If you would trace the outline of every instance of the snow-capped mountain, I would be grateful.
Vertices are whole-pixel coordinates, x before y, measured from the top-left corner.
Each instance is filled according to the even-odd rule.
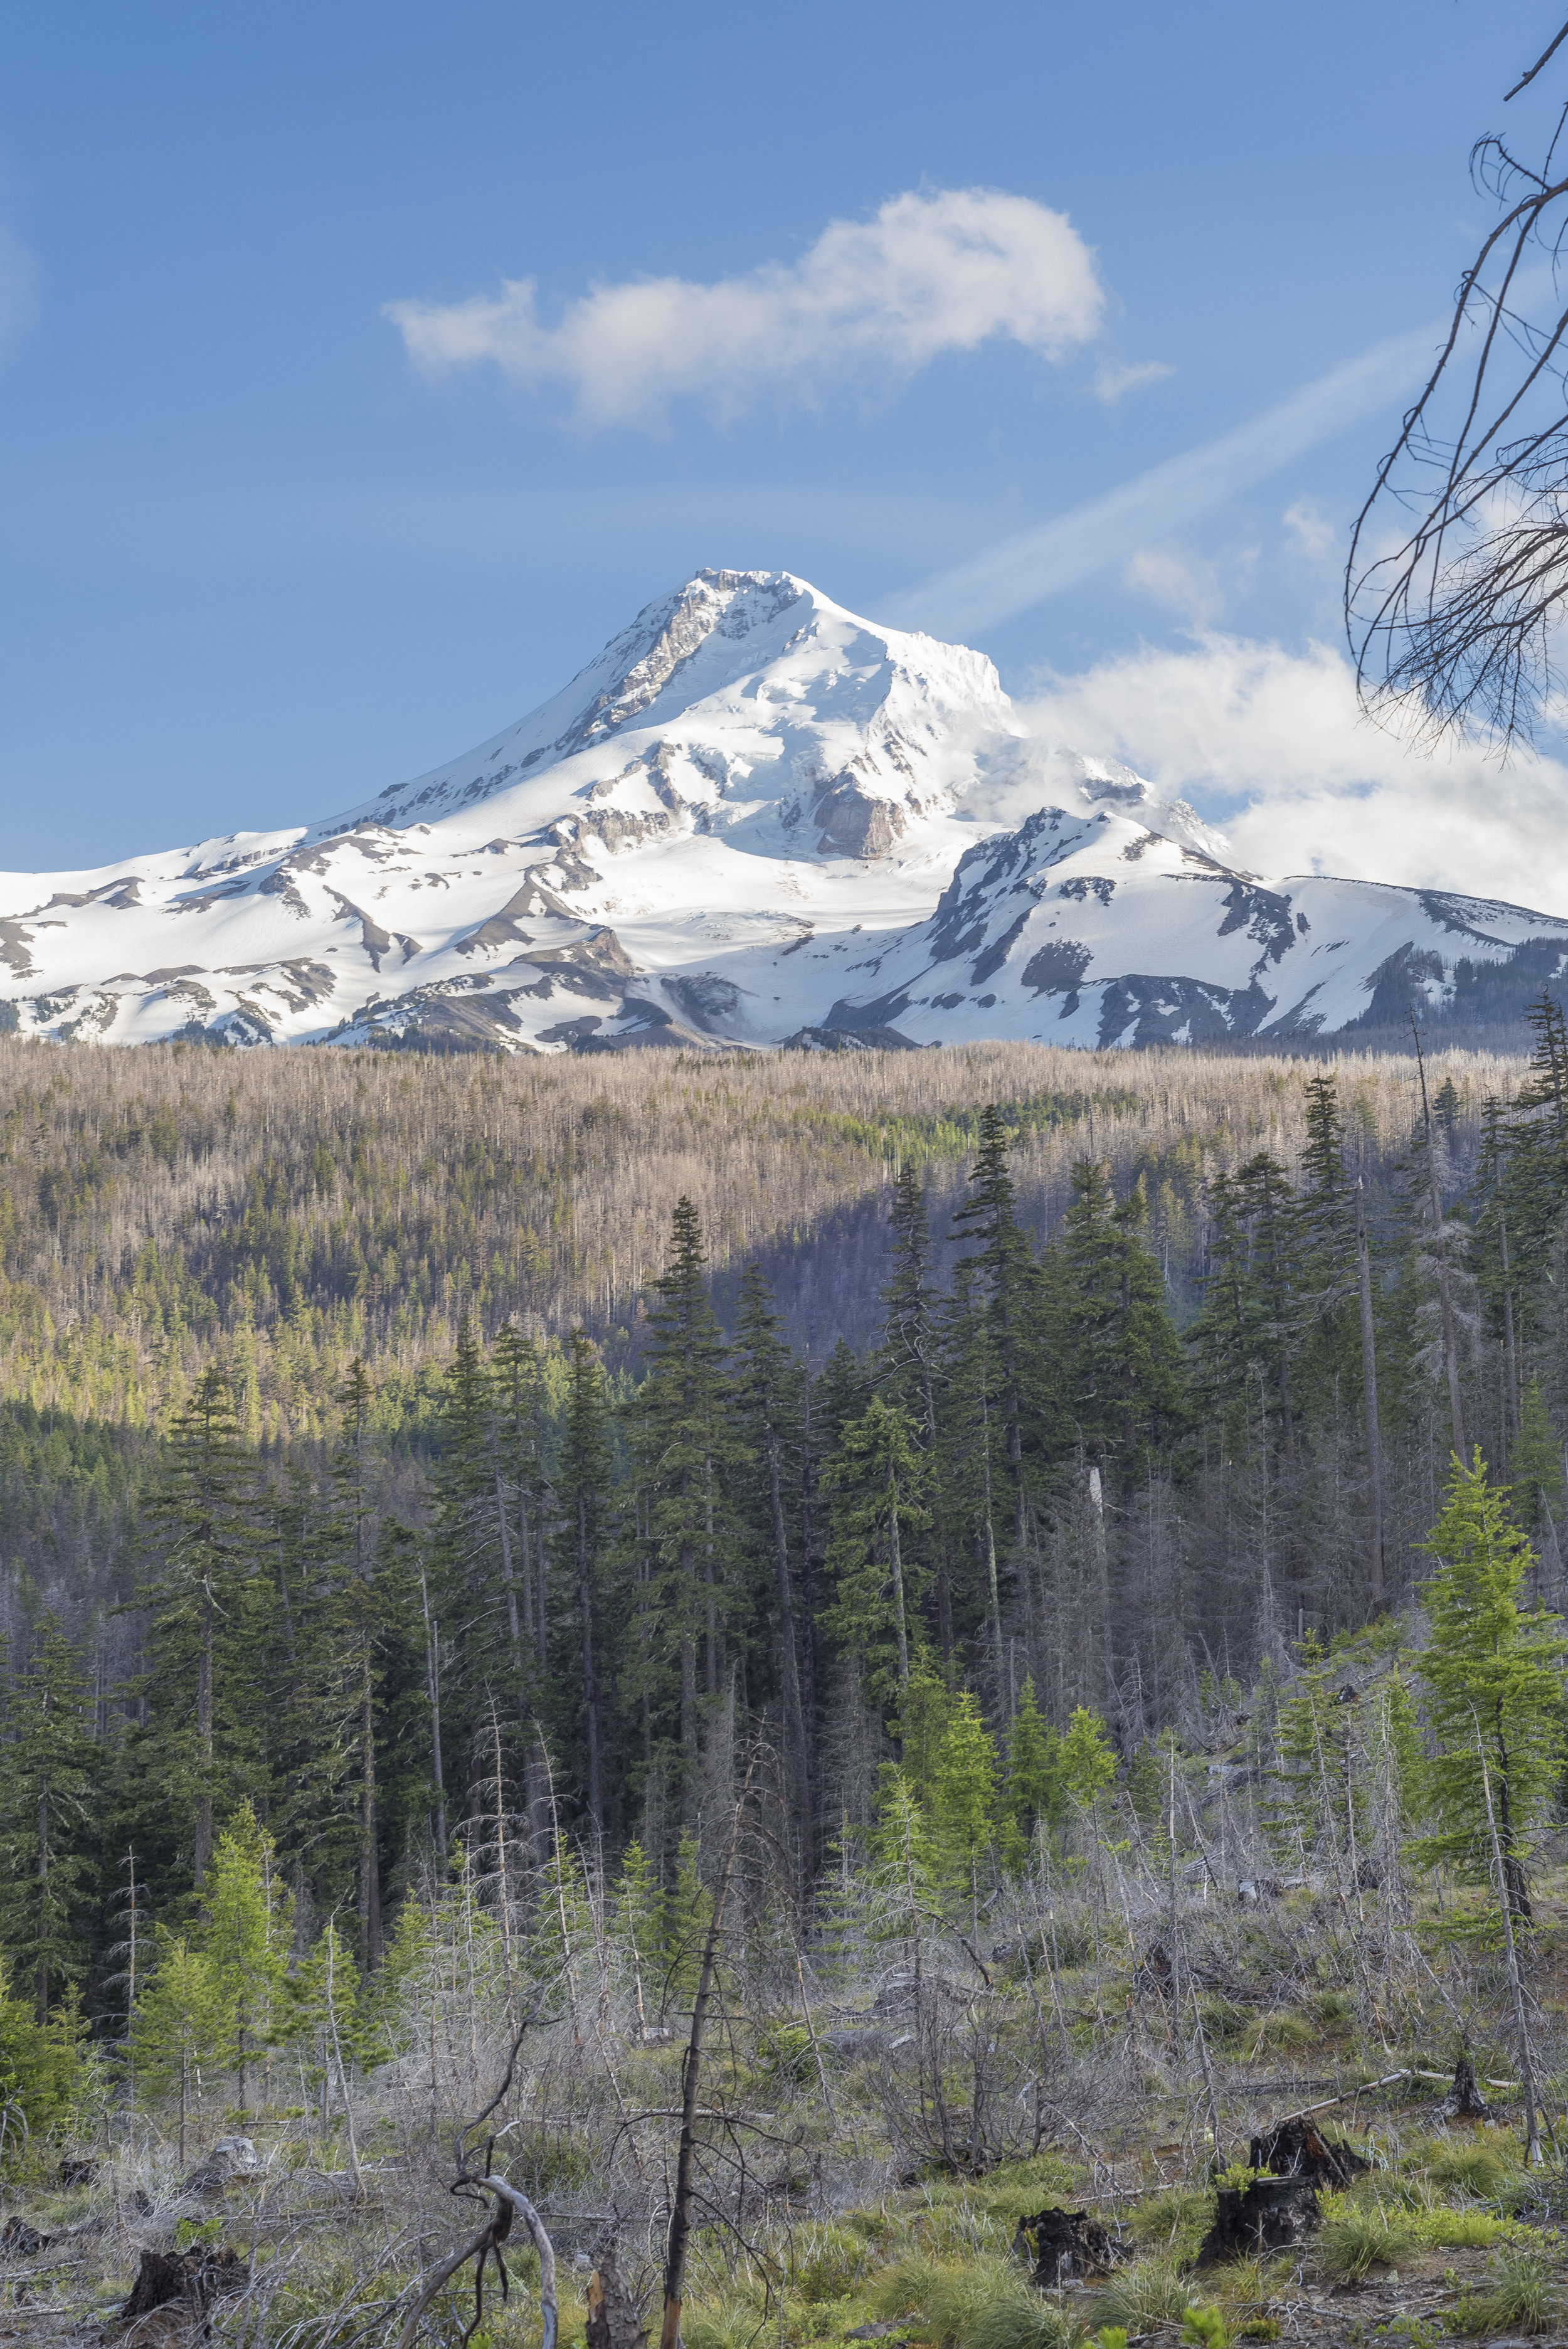
[[[122,1043],[191,1034],[237,1044],[295,1041],[593,1050],[634,1044],[923,1043],[1003,1036],[1089,1045],[1393,1027],[1419,995],[1432,1019],[1508,1019],[1568,966],[1568,921],[1453,895],[1317,877],[1266,882],[1229,865],[1224,839],[1127,769],[1045,744],[1026,732],[982,655],[860,620],[790,574],[705,572],[647,609],[550,703],[468,755],[307,830],[233,834],[78,874],[0,875],[0,1028]]]

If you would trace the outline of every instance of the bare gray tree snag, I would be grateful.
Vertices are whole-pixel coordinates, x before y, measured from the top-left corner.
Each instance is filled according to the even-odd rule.
[[[1377,1399],[1376,1351],[1369,1247],[1365,1216],[1365,1182],[1358,1176],[1356,1187],[1357,1238],[1366,1436],[1368,1473],[1368,1599],[1373,1614],[1379,1612],[1384,1601],[1384,1512],[1381,1439]]]
[[[1443,1355],[1450,1408],[1453,1450],[1461,1462],[1467,1458],[1450,1282],[1438,1165],[1435,1131],[1430,1111],[1418,1026],[1412,1008],[1410,1019],[1418,1073],[1427,1153],[1429,1200],[1439,1278]]]
[[[1563,398],[1568,323],[1557,268],[1568,220],[1568,182],[1558,152],[1565,123],[1560,112],[1539,163],[1522,160],[1504,136],[1486,135],[1471,149],[1471,179],[1501,205],[1501,215],[1460,280],[1449,327],[1427,382],[1382,464],[1354,530],[1345,574],[1345,619],[1363,706],[1404,715],[1432,741],[1479,724],[1506,746],[1518,735],[1529,741],[1553,685],[1553,634],[1568,585],[1568,407]],[[1567,24],[1503,99],[1517,98],[1553,60],[1568,34]]]
[[[686,2263],[690,2230],[703,2042],[727,1899],[730,1887],[742,1819],[755,1766],[754,1756],[734,1811],[725,1859],[714,1894],[714,1907],[706,1940],[694,2002],[690,2033],[683,2064],[683,2096],[676,2179],[667,2239],[661,2349],[677,2349]]]
[[[550,2238],[533,2204],[504,2178],[490,2174],[463,2180],[466,2189],[490,2193],[496,2199],[493,2211],[474,2238],[437,2267],[422,2284],[398,2340],[397,2349],[411,2349],[425,2313],[442,2288],[471,2259],[475,2259],[475,2328],[482,2319],[484,2278],[488,2261],[493,2257],[504,2302],[509,2296],[510,2282],[502,2250],[517,2216],[524,2220],[541,2261],[542,2349],[556,2349],[557,2313],[554,2253]]]
[[[494,2208],[474,2238],[438,2264],[421,2284],[398,2339],[397,2349],[411,2349],[427,2310],[448,2282],[471,2259],[475,2260],[475,2315],[465,2339],[482,2323],[485,2270],[493,2257],[503,2302],[510,2297],[510,2280],[503,2251],[516,2219],[522,2218],[541,2261],[542,2349],[556,2349],[557,2316],[555,2261],[552,2244],[538,2211],[525,2195],[490,2169],[495,2143],[493,2136],[486,2146],[482,2169],[475,2171],[466,2140],[478,2132],[501,2104],[511,2085],[524,2037],[535,2019],[531,2011],[516,2030],[500,2085],[477,2118],[459,2130],[454,2146],[456,2175],[450,2191],[472,2199],[486,2192],[494,2199]]]
[[[1484,1740],[1477,1719],[1476,1732],[1485,1806],[1502,1921],[1509,1984],[1518,2042],[1526,2114],[1526,2165],[1538,2167],[1542,2160],[1538,2123],[1538,2094],[1534,2073],[1534,2056],[1529,2031],[1522,1979],[1519,1962],[1509,1876],[1495,1816]]]

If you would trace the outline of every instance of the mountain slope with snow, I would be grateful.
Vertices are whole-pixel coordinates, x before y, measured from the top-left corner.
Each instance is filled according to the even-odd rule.
[[[1126,769],[1052,748],[1027,734],[982,655],[866,623],[787,573],[705,572],[645,610],[552,701],[473,751],[324,823],[275,833],[233,833],[82,874],[0,875],[0,1028],[119,1043],[184,1035],[230,1042],[390,1042],[552,1051],[664,1041],[702,1046],[1028,1038],[1090,1045],[1395,1027],[1418,995],[1432,1019],[1495,1025],[1568,969],[1568,921],[1456,895],[1318,877],[1266,882],[1227,865],[1225,842]]]

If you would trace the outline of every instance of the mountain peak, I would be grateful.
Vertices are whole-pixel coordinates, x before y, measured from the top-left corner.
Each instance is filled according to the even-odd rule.
[[[791,1040],[918,1044],[997,1036],[1095,1044],[1346,1030],[1420,995],[1439,1018],[1475,1001],[1511,1013],[1568,967],[1568,923],[1450,896],[1327,880],[1269,884],[1233,867],[1224,837],[1128,767],[1029,736],[984,655],[863,620],[789,571],[705,569],[645,607],[561,692],[487,743],[308,831],[241,833],[90,873],[0,881],[0,1027],[58,1040],[372,1042],[546,1051],[654,1043],[763,1049]]]

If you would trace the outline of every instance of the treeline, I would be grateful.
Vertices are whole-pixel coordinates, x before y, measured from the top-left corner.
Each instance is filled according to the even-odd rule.
[[[596,1878],[633,1846],[658,1888],[676,1884],[711,1803],[727,1796],[737,1739],[763,1739],[770,1835],[802,1909],[837,1850],[874,1819],[882,1771],[959,1727],[979,1779],[1008,1783],[1019,1837],[1103,1756],[1135,1777],[1158,1734],[1249,1675],[1399,1603],[1424,1566],[1452,1455],[1480,1446],[1535,1544],[1530,1570],[1556,1605],[1568,1357],[1568,1037],[1548,1002],[1522,1083],[1478,1105],[1479,1146],[1461,1185],[1464,1101],[1457,1077],[1410,1070],[1411,1116],[1370,1210],[1340,1072],[1294,1073],[1299,1163],[1257,1148],[1210,1174],[1200,1305],[1181,1329],[1146,1179],[1119,1185],[1104,1158],[1080,1153],[1043,1245],[1019,1209],[1017,1124],[985,1107],[942,1270],[920,1166],[898,1172],[872,1278],[880,1303],[873,1342],[814,1357],[790,1348],[765,1271],[749,1265],[721,1322],[698,1206],[679,1198],[639,1319],[636,1374],[613,1370],[583,1325],[550,1340],[507,1319],[487,1342],[471,1317],[430,1391],[429,1445],[418,1458],[386,1423],[373,1365],[355,1357],[321,1414],[337,1432],[323,1454],[256,1443],[237,1371],[211,1361],[136,1477],[111,1444],[79,1453],[94,1510],[119,1527],[112,1609],[88,1637],[25,1588],[17,1595],[0,1788],[0,1940],[41,2017],[76,1992],[110,2033],[128,2015],[127,1947],[207,1918],[221,1836],[248,1817],[264,1833],[300,1951],[329,1921],[360,1970],[375,1974],[410,1889],[458,1860],[504,1889],[579,1851]]]
[[[617,1369],[635,1359],[639,1299],[659,1264],[677,1197],[697,1207],[727,1319],[746,1262],[766,1263],[793,1344],[826,1353],[840,1334],[862,1350],[878,1327],[876,1227],[900,1170],[922,1174],[939,1237],[962,1195],[982,1103],[997,1103],[1011,1132],[1019,1220],[1038,1245],[1060,1222],[1078,1158],[1106,1162],[1119,1195],[1143,1176],[1152,1243],[1183,1307],[1202,1268],[1206,1176],[1267,1148],[1295,1177],[1305,1140],[1300,1062],[1183,1050],[1094,1054],[1001,1043],[922,1052],[694,1058],[650,1051],[597,1058],[439,1060],[370,1051],[227,1052],[179,1044],[125,1052],[0,1039],[0,1401],[115,1427],[163,1429],[211,1361],[226,1368],[247,1435],[272,1444],[331,1438],[334,1398],[356,1356],[372,1370],[382,1430],[416,1431],[429,1421],[440,1372],[466,1320],[490,1335],[509,1318],[532,1336],[587,1327]],[[1376,1188],[1405,1146],[1417,1091],[1410,1061],[1361,1056],[1341,1063],[1341,1100],[1352,1164]],[[1453,1053],[1438,1066],[1457,1089],[1460,1145],[1477,1147],[1481,1100],[1516,1081],[1517,1062]]]

